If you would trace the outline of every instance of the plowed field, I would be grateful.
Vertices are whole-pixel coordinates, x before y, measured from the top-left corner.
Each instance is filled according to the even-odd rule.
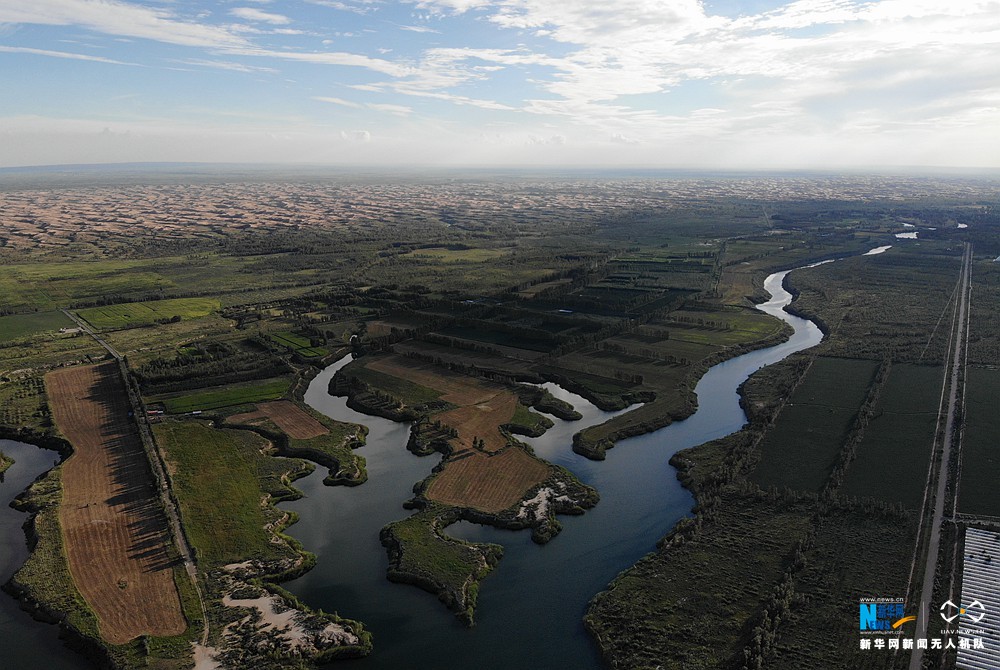
[[[328,429],[321,422],[293,403],[288,401],[277,401],[257,404],[258,410],[267,417],[292,439],[308,439],[329,433]]]
[[[459,452],[448,461],[443,471],[433,480],[426,493],[429,499],[460,507],[471,507],[487,512],[499,512],[520,501],[531,488],[545,480],[552,470],[549,466],[515,446],[495,455],[489,455],[473,450]]]
[[[513,416],[518,400],[511,392],[501,392],[481,403],[457,408],[435,415],[435,418],[459,431],[458,443],[463,447],[469,448],[476,437],[483,439],[485,451],[499,451],[507,445],[507,439],[499,430],[499,426],[509,422]]]
[[[187,626],[173,578],[173,563],[167,520],[161,510],[150,470],[137,431],[128,416],[129,404],[115,362],[98,365],[63,369],[48,374],[45,379],[54,420],[60,431],[71,443],[75,451],[62,467],[63,498],[59,514],[70,572],[79,591],[97,616],[102,637],[112,644],[122,644],[143,634],[165,636],[183,633]]]

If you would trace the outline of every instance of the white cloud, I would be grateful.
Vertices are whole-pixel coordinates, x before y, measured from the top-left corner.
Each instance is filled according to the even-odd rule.
[[[315,100],[348,107],[355,108],[363,108],[362,104],[336,97],[322,96],[318,96],[313,98]]]
[[[179,45],[202,47],[238,47],[246,44],[244,39],[221,27],[206,25],[181,19],[166,10],[140,6],[116,0],[31,0],[31,2],[0,2],[0,24],[80,25],[106,34],[129,37],[141,38]]]
[[[366,130],[355,130],[351,131],[341,131],[340,135],[343,140],[354,143],[367,143],[371,141],[372,135],[370,131]]]
[[[238,7],[230,10],[230,14],[239,18],[250,21],[262,22],[277,25],[286,25],[291,23],[291,19],[283,15],[263,11],[255,8],[245,7]]]
[[[24,47],[13,47],[0,45],[0,52],[7,53],[19,53],[61,58],[116,64],[130,65],[130,63],[103,57],[67,52],[40,49]]]

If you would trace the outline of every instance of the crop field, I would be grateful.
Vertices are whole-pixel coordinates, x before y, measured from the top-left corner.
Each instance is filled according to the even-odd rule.
[[[800,490],[819,491],[826,482],[875,374],[877,364],[873,361],[818,357],[801,385],[797,388],[780,414],[775,424],[760,444],[760,459],[751,478],[765,489],[771,486]]]
[[[122,644],[141,635],[169,636],[183,633],[187,627],[172,570],[176,562],[166,519],[161,508],[145,454],[135,427],[128,416],[129,403],[115,363],[107,363],[96,366],[66,368],[47,374],[46,383],[55,423],[74,447],[74,454],[63,464],[63,496],[58,516],[65,541],[66,558],[75,584],[97,616],[102,637],[112,644]]]
[[[937,419],[942,375],[941,367],[898,364],[892,368],[875,408],[875,415],[866,428],[840,492],[848,496],[871,497],[893,503],[901,503],[908,509],[916,509],[921,505]]]
[[[119,304],[77,310],[77,315],[84,319],[94,328],[100,330],[113,330],[153,324],[160,320],[167,320],[178,317],[185,320],[206,316],[221,308],[219,300],[212,298],[183,298]]]
[[[0,317],[0,342],[4,342],[32,336],[40,333],[54,331],[64,327],[71,328],[76,327],[75,323],[59,311],[40,312],[5,316]]]
[[[146,399],[148,403],[162,402],[167,412],[177,414],[195,411],[204,411],[282,398],[288,390],[291,381],[287,378],[276,378],[269,380],[244,384],[239,384],[190,392],[151,396]]]
[[[175,492],[179,501],[186,530],[203,570],[253,558],[265,560],[294,557],[294,553],[284,543],[273,543],[265,525],[281,517],[281,512],[261,504],[266,492],[278,498],[288,494],[288,488],[279,481],[284,473],[302,473],[301,461],[267,456],[260,452],[267,442],[254,433],[244,430],[219,430],[197,421],[167,421],[153,426],[157,441],[162,447],[171,466]]]
[[[959,487],[959,511],[968,514],[980,514],[1000,517],[1000,498],[997,494],[997,483],[1000,479],[1000,415],[997,411],[997,399],[1000,395],[1000,368],[968,367],[965,403],[966,411],[966,424],[962,448],[961,480]]]
[[[260,415],[269,419],[291,438],[296,439],[308,439],[329,433],[329,429],[308,413],[290,401],[276,401],[265,403],[258,403],[257,408]]]
[[[324,347],[314,347],[309,339],[288,331],[270,333],[270,338],[278,344],[287,347],[293,351],[307,358],[313,358],[323,356],[329,353]]]
[[[511,447],[497,454],[489,455],[473,450],[464,451],[454,455],[444,463],[444,469],[436,475],[426,491],[426,497],[431,500],[459,507],[470,507],[487,512],[499,512],[517,503],[534,486],[545,480],[551,472],[551,467],[519,448]]]
[[[509,250],[503,249],[474,248],[466,249],[430,248],[421,248],[403,254],[402,258],[440,263],[481,263],[497,259],[509,254]]]
[[[458,444],[465,448],[471,448],[475,438],[482,440],[482,448],[490,452],[498,451],[507,446],[507,439],[499,430],[500,426],[510,422],[519,403],[517,397],[508,392],[499,392],[495,395],[481,402],[464,406],[434,415],[435,419],[458,430]]]
[[[385,356],[366,363],[365,367],[393,377],[400,378],[423,387],[431,389],[439,393],[442,400],[462,405],[484,402],[496,394],[501,387],[440,368],[428,363],[421,363],[397,355]]]

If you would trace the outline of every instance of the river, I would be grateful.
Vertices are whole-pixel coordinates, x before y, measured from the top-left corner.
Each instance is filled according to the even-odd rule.
[[[316,568],[285,586],[309,605],[362,621],[375,636],[375,651],[370,657],[348,663],[353,668],[431,669],[450,668],[550,668],[599,669],[603,664],[581,621],[589,599],[650,550],[692,507],[693,497],[680,485],[669,459],[676,451],[727,435],[746,424],[736,388],[755,370],[819,343],[823,336],[815,324],[783,311],[792,298],[781,286],[788,271],[769,275],[764,286],[773,297],[758,308],[789,323],[795,332],[787,342],[737,357],[712,367],[697,384],[698,411],[689,418],[645,435],[620,441],[603,462],[590,461],[571,451],[573,433],[614,416],[554,384],[545,385],[553,394],[573,404],[584,417],[572,423],[553,417],[554,427],[538,438],[525,438],[541,458],[566,467],[600,492],[601,502],[582,516],[560,516],[564,531],[545,547],[533,544],[527,531],[506,531],[463,522],[449,527],[448,532],[466,540],[498,542],[506,548],[503,560],[481,585],[476,627],[466,628],[434,597],[414,587],[386,581],[387,557],[377,537],[382,526],[407,514],[401,504],[410,497],[412,486],[426,477],[441,456],[416,457],[406,450],[409,425],[357,413],[326,392],[330,380],[347,358],[323,370],[306,389],[305,402],[330,417],[369,426],[367,444],[359,452],[367,458],[369,481],[360,487],[325,487],[321,469],[295,484],[306,496],[281,506],[298,512],[301,520],[289,531],[319,557]],[[10,597],[0,597],[0,636],[4,641],[4,666],[64,670],[91,667],[59,642],[57,627],[35,622]],[[8,502],[59,459],[55,453],[21,443],[0,440],[0,448],[17,461],[0,484],[0,498]],[[4,505],[0,511],[0,579],[5,581],[28,556],[21,527],[26,516]]]
[[[58,463],[60,458],[56,452],[9,440],[0,440],[0,450],[16,461],[4,474],[0,483],[0,583],[6,583],[29,556],[22,526],[29,516],[10,507],[10,502],[37,478]],[[59,627],[35,621],[20,608],[17,601],[6,594],[0,594],[0,640],[3,640],[1,666],[11,668],[44,668],[48,670],[76,670],[93,667],[86,659],[65,647],[59,639]]]
[[[571,451],[573,433],[611,417],[584,399],[549,383],[546,388],[575,406],[585,417],[572,423],[553,417],[555,426],[539,438],[524,438],[542,459],[565,466],[601,493],[601,503],[580,517],[560,517],[564,531],[545,547],[533,544],[527,531],[508,531],[464,522],[450,526],[447,532],[464,540],[502,543],[506,551],[497,569],[482,582],[475,628],[465,629],[434,597],[414,587],[389,583],[385,577],[387,558],[377,536],[382,526],[407,514],[401,507],[413,485],[428,475],[440,456],[417,458],[405,449],[409,426],[351,411],[343,400],[326,393],[330,379],[348,360],[344,359],[324,370],[310,385],[304,399],[310,406],[334,418],[368,425],[368,443],[361,451],[368,461],[369,482],[358,488],[334,488],[322,486],[323,473],[316,473],[296,484],[308,497],[282,506],[298,511],[302,520],[289,531],[320,557],[316,569],[286,586],[310,605],[363,621],[375,636],[375,653],[351,667],[424,669],[455,668],[602,668],[601,658],[581,622],[589,599],[650,550],[692,508],[693,497],[680,485],[669,459],[676,451],[733,433],[747,422],[736,389],[752,372],[820,342],[822,334],[816,324],[783,311],[792,296],[781,287],[787,271],[769,275],[764,287],[773,297],[758,308],[789,323],[795,332],[787,342],[737,357],[712,367],[697,384],[698,412],[655,432],[621,441],[603,462],[590,461]]]

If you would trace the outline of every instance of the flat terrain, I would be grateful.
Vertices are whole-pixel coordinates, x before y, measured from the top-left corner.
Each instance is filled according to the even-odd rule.
[[[187,627],[174,581],[172,543],[139,437],[130,419],[125,391],[114,363],[68,368],[47,374],[46,384],[55,423],[75,449],[62,468],[63,496],[59,514],[70,571],[78,588],[98,618],[102,638],[113,644],[122,644],[141,635],[169,636],[183,633]]]
[[[254,419],[265,417],[269,419],[291,438],[304,440],[329,433],[329,429],[315,418],[291,402],[285,401],[274,401],[276,402],[262,403],[258,404],[255,412],[233,415],[229,418],[229,422],[234,424],[245,423]]]
[[[426,492],[427,499],[459,507],[470,507],[487,512],[499,512],[519,502],[531,488],[545,480],[551,472],[551,467],[516,447],[511,447],[498,454],[489,455],[473,450],[464,452],[448,462],[444,470],[434,478]]]

